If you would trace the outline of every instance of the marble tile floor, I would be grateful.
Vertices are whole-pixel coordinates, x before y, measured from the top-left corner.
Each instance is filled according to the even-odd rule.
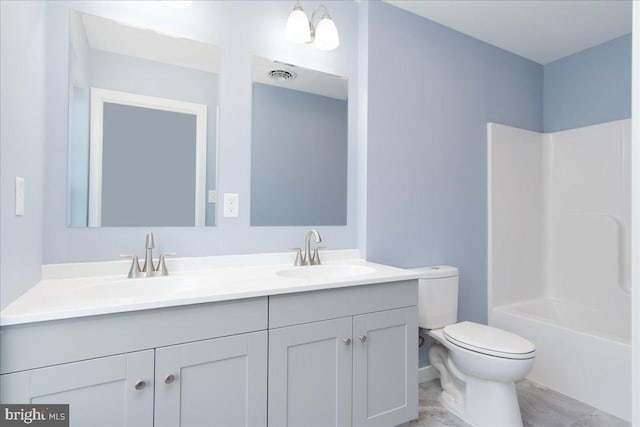
[[[590,406],[525,379],[516,385],[518,397],[525,427],[629,427],[631,424],[610,414],[598,410]],[[469,427],[469,425],[445,409],[439,402],[440,382],[436,379],[419,385],[419,418],[408,425],[411,427]]]

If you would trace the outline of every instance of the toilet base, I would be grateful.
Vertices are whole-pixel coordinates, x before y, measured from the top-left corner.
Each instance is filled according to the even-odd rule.
[[[466,421],[474,426],[481,427],[495,427],[499,426],[508,427],[522,427],[523,425],[514,382],[509,383],[485,380],[467,376],[466,384],[466,405],[464,417]]]
[[[522,427],[523,424],[514,384],[489,381],[467,377],[465,384],[465,390],[462,394],[463,398],[459,399],[444,391],[440,395],[440,401],[443,407],[464,421],[476,427]]]
[[[484,379],[468,375],[461,372],[451,358],[447,349],[439,343],[432,343],[429,352],[431,363],[439,373],[442,387],[440,401],[445,408],[466,422],[476,427],[523,427],[522,420],[514,382],[506,382]]]

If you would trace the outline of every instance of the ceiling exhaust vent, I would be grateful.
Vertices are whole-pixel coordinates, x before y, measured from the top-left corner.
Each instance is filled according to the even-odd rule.
[[[296,73],[280,69],[275,69],[277,70],[271,70],[268,74],[271,79],[278,81],[286,81],[295,79],[297,77]]]

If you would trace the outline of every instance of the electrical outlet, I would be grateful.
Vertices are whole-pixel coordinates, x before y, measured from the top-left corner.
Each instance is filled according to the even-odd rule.
[[[224,193],[224,210],[223,217],[239,217],[239,194],[235,193]]]

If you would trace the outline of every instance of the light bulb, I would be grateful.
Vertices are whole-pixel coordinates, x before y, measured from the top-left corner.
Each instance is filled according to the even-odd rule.
[[[286,26],[286,37],[288,41],[298,43],[309,43],[311,40],[310,24],[308,19],[302,8],[299,4],[296,4],[288,19]]]
[[[315,44],[318,49],[327,51],[328,50],[333,50],[339,46],[339,35],[335,23],[333,22],[328,14],[324,14],[317,26],[315,34]]]

